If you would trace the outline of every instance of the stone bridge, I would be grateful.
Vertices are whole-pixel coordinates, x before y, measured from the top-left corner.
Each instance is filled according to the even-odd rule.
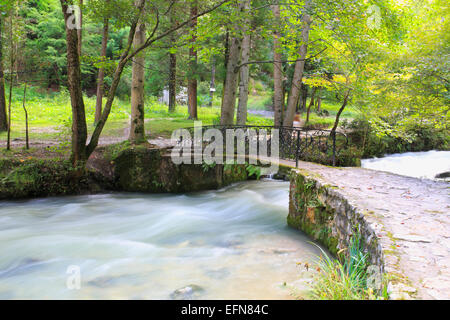
[[[347,247],[351,234],[358,228],[362,236],[367,250],[370,254],[373,263],[379,266],[389,281],[390,298],[395,299],[450,299],[450,214],[449,187],[448,183],[408,177],[360,168],[334,168],[300,161],[297,169],[292,169],[291,175],[289,224],[304,231],[327,246],[331,252]],[[296,162],[282,161],[281,165],[294,167]]]

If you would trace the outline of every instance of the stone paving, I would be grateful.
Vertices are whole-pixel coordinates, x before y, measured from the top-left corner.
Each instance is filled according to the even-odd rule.
[[[391,299],[450,299],[450,183],[413,178],[362,168],[335,168],[299,161],[299,168],[319,175],[330,184],[339,188],[348,200],[363,212],[366,219],[370,222],[379,238],[385,260],[385,271],[396,277],[390,285]],[[281,160],[281,164],[295,166],[295,163]]]

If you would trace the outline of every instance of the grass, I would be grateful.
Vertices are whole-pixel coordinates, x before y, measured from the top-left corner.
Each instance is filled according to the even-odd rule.
[[[70,133],[71,109],[69,93],[64,90],[57,92],[50,92],[38,87],[28,87],[26,107],[29,115],[30,140],[46,140],[66,141]],[[177,106],[175,112],[169,114],[167,106],[160,103],[153,97],[149,97],[146,101],[145,111],[146,129],[152,139],[159,136],[169,138],[174,130],[178,128],[193,127],[193,121],[188,119],[188,113],[187,106]],[[103,132],[101,137],[124,137],[125,129],[129,126],[130,108],[130,102],[116,98]],[[22,107],[23,87],[14,87],[13,91],[11,139],[24,139],[25,133],[25,115]],[[339,103],[333,101],[323,100],[321,109],[329,111],[329,116],[323,117],[311,111],[309,126],[322,128],[328,128],[333,125],[335,116],[339,108]],[[215,96],[213,107],[199,106],[198,110],[199,120],[205,125],[218,124],[220,117],[220,97]],[[270,91],[260,91],[249,96],[248,110],[266,110],[272,103],[272,95]],[[88,132],[93,132],[93,126],[96,97],[84,97]],[[248,125],[273,125],[273,120],[248,113]],[[354,118],[357,114],[357,109],[350,106],[343,113],[342,118]],[[6,133],[2,132],[0,136],[1,140],[6,141]]]
[[[352,237],[351,243],[348,249],[348,254],[338,259],[331,258],[320,248],[322,254],[317,263],[319,271],[312,284],[311,297],[318,300],[375,300],[388,298],[385,285],[379,290],[374,291],[372,287],[368,284],[370,281],[369,277],[371,276],[368,271],[369,264],[368,255],[362,251],[361,238],[359,234]]]
[[[27,99],[26,106],[28,113],[31,140],[55,140],[66,139],[70,131],[71,112],[70,97],[67,91],[62,91],[58,93],[48,93],[36,87],[28,87],[27,92]],[[194,121],[188,119],[188,113],[187,106],[177,106],[175,112],[169,114],[167,106],[158,102],[156,98],[151,97],[146,100],[145,112],[146,128],[152,138],[157,136],[170,137],[173,129],[190,127],[194,126]],[[116,98],[102,135],[110,137],[120,137],[124,135],[124,130],[129,126],[130,108],[130,102]],[[23,88],[15,87],[13,91],[13,98],[11,119],[12,124],[11,139],[24,139],[25,133],[25,116],[22,106]],[[210,125],[218,123],[220,116],[220,108],[216,105],[212,107],[198,107],[199,120],[205,125]],[[96,97],[84,97],[87,124],[89,133],[93,131],[93,127]],[[249,114],[247,123],[258,125],[273,125],[273,120]],[[6,132],[1,132],[0,140],[6,140]]]

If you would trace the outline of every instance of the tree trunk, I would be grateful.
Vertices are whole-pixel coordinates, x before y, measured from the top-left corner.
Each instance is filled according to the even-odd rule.
[[[274,61],[274,100],[274,126],[281,126],[282,122],[282,116],[284,105],[283,80],[282,57],[280,39],[280,33],[279,29],[280,19],[280,8],[279,4],[277,4],[272,6],[272,10],[276,21],[276,27],[274,31],[274,49],[273,53]]]
[[[331,134],[334,135],[335,135],[337,128],[339,123],[340,117],[346,106],[348,102],[348,99],[351,91],[350,89],[347,91],[342,104],[336,115],[335,121],[332,129],[331,130]]]
[[[196,38],[197,19],[193,19],[191,23],[191,30],[193,34],[190,40],[191,46],[189,52],[189,67],[188,92],[188,99],[189,119],[197,120],[197,81],[196,77],[197,59],[197,52],[195,46]],[[198,12],[198,4],[197,0],[194,0],[191,5],[190,12],[191,18],[196,16]]]
[[[210,92],[210,96],[209,107],[212,107],[213,105],[213,101],[215,89],[215,80],[216,66],[215,57],[212,58],[211,67],[211,73]]]
[[[25,115],[25,119],[26,139],[26,148],[28,151],[29,147],[29,137],[28,120],[28,113],[26,107],[26,99],[27,83],[25,82],[24,92],[23,97],[23,107]]]
[[[292,79],[291,92],[289,97],[287,109],[285,117],[283,123],[284,126],[293,126],[294,117],[299,96],[305,63],[307,53],[307,49],[309,38],[309,33],[311,22],[311,17],[308,12],[309,10],[309,2],[305,3],[305,8],[302,20],[303,20],[302,35],[302,43],[299,50],[299,61],[297,61],[295,65],[294,74]]]
[[[144,81],[145,73],[144,68],[145,62],[145,58],[142,52],[140,54],[134,57],[132,65],[132,77],[131,100],[131,120],[129,137],[129,141],[133,144],[137,144],[145,142],[144,113]],[[145,23],[140,23],[137,28],[135,33],[133,46],[135,50],[140,47],[145,43],[146,37]]]
[[[97,123],[101,117],[102,107],[102,102],[104,90],[104,69],[105,68],[101,67],[98,72],[97,91],[95,115],[95,123]],[[102,41],[101,48],[101,57],[102,61],[106,61],[106,55],[108,38],[109,24],[109,19],[105,17],[103,25]]]
[[[8,126],[7,116],[6,109],[5,85],[4,73],[3,66],[3,58],[2,51],[3,53],[2,31],[2,27],[3,17],[0,13],[0,132],[5,131],[7,130]]]
[[[229,54],[227,64],[226,75],[223,98],[222,102],[221,111],[221,120],[220,124],[225,125],[232,125],[234,121],[236,98],[237,84],[239,73],[239,64],[241,50],[242,40],[242,35],[234,35],[231,39],[231,45],[229,50]],[[244,2],[239,3],[239,10],[243,11],[245,4],[249,1],[247,0]],[[235,26],[235,32],[239,32],[240,27],[238,22]]]
[[[224,47],[224,69],[225,73],[223,75],[223,88],[225,87],[226,81],[226,75],[228,64],[229,57],[230,51],[230,39],[228,25],[226,28],[225,40]],[[223,89],[222,92],[222,98],[223,100],[224,91]]]
[[[314,87],[312,92],[311,97],[310,103],[307,109],[307,112],[305,124],[307,124],[309,121],[310,112],[312,107],[315,103],[315,96],[317,89],[318,88]]]
[[[176,106],[176,76],[177,62],[177,58],[176,53],[169,53],[169,108],[169,112],[171,113],[175,112]],[[170,22],[171,26],[176,26],[175,15],[175,8],[172,8],[170,15]],[[170,42],[172,46],[176,43],[175,32],[170,37]]]
[[[237,115],[237,119],[236,123],[239,125],[245,125],[247,121],[247,108],[249,89],[249,67],[248,63],[250,54],[251,40],[250,34],[248,32],[248,27],[250,24],[248,17],[244,22],[243,33],[244,33],[242,42],[241,61],[242,66],[239,71],[240,72],[239,77],[240,78],[239,85],[239,95]],[[246,1],[244,5],[244,9],[247,13],[250,9],[250,1]]]
[[[10,82],[9,93],[8,112],[8,117],[7,136],[7,150],[10,150],[11,136],[11,114],[12,96],[13,80],[14,78],[12,74],[10,74]],[[11,61],[10,70],[12,70],[13,65],[13,61],[11,57]],[[11,56],[13,56],[12,54],[11,52]]]
[[[169,108],[169,112],[171,113],[175,112],[176,104],[176,76],[177,60],[176,53],[170,53],[169,58]]]
[[[321,110],[321,102],[322,102],[320,94],[321,93],[321,89],[319,87],[318,91],[318,95],[316,103],[317,105],[317,112],[320,112]]]
[[[302,84],[302,105],[301,110],[306,111],[306,106],[308,95],[308,88],[307,86]]]
[[[74,166],[84,166],[86,159],[87,161],[86,151],[87,129],[85,115],[85,108],[82,94],[81,83],[81,74],[80,61],[78,52],[78,41],[77,30],[72,28],[67,28],[67,22],[70,18],[70,14],[67,13],[67,0],[60,0],[66,24],[67,50],[67,70],[68,88],[71,96],[72,116],[72,150],[71,159]]]
[[[78,53],[79,57],[81,57],[82,51],[82,33],[83,17],[82,8],[83,4],[83,0],[79,0],[80,8],[80,13],[79,11],[80,17],[79,15],[80,22],[79,26],[81,27],[77,30],[78,41],[77,45],[78,49]]]

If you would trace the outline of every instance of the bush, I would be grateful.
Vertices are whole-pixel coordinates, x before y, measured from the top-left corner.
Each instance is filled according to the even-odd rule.
[[[415,151],[427,151],[435,149],[440,150],[449,150],[450,146],[450,136],[445,129],[437,129],[430,125],[421,125],[417,124],[407,128],[403,128],[402,135],[396,134],[396,135],[385,133],[377,133],[366,119],[358,118],[350,122],[346,120],[342,121],[341,127],[350,131],[348,134],[350,146],[359,149],[363,158],[381,157],[387,154],[399,153]]]

